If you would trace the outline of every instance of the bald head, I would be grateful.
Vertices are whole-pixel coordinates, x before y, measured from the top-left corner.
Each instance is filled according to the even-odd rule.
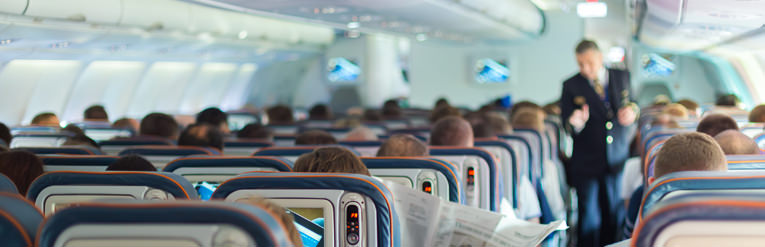
[[[741,132],[736,130],[726,130],[714,137],[726,155],[755,155],[760,153],[759,148],[756,142]]]
[[[445,117],[434,124],[431,131],[430,141],[430,145],[437,146],[452,146],[473,147],[474,140],[472,127],[467,121],[459,117],[451,116],[449,117]]]
[[[697,127],[697,132],[705,133],[711,136],[715,136],[720,133],[726,130],[739,130],[738,125],[734,119],[729,116],[725,114],[718,114],[711,114],[703,118],[699,123]]]
[[[408,134],[395,134],[383,143],[377,153],[378,157],[389,157],[393,156],[398,157],[424,156],[428,156],[429,154],[428,146],[422,141],[412,135]]]

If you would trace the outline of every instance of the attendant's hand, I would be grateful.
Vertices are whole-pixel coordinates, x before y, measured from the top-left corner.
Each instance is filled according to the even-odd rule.
[[[589,107],[587,104],[583,105],[581,109],[574,110],[568,121],[574,129],[579,130],[583,129],[589,119],[590,114]]]
[[[637,118],[637,112],[636,112],[634,107],[630,105],[629,105],[622,107],[618,112],[618,116],[619,124],[623,126],[627,126],[633,124]]]

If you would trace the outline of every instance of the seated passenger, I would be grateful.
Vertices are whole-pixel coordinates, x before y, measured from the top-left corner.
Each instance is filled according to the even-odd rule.
[[[243,128],[237,132],[237,137],[244,139],[259,139],[269,141],[273,141],[274,135],[273,130],[267,127],[256,123],[252,123],[247,125]]]
[[[451,105],[447,99],[443,97],[437,99],[434,105],[433,109],[441,108],[442,107],[451,106]]]
[[[740,99],[734,94],[728,94],[719,97],[715,103],[715,107],[712,112],[725,114],[730,115],[747,115],[749,113],[739,107]]]
[[[175,119],[171,116],[161,113],[150,113],[141,120],[139,132],[141,136],[157,137],[171,139],[175,140],[178,136],[178,132],[179,126]]]
[[[317,130],[310,130],[302,133],[296,136],[295,143],[297,145],[329,145],[338,144],[337,140],[329,133],[325,131]]]
[[[734,119],[727,115],[718,113],[714,113],[706,116],[700,121],[697,127],[696,131],[707,134],[710,136],[715,136],[720,133],[726,130],[739,130],[738,124]]]
[[[223,150],[223,145],[224,141],[223,135],[218,127],[209,124],[203,123],[193,124],[186,128],[181,134],[178,140],[178,146],[198,146],[203,147],[214,148],[219,151]]]
[[[383,118],[381,114],[378,110],[370,109],[368,109],[363,112],[361,120],[365,122],[378,122],[383,120]]]
[[[512,122],[513,119],[515,115],[523,110],[529,110],[527,109],[536,110],[543,110],[540,106],[532,102],[528,101],[521,101],[512,105],[511,109],[510,110],[510,121]]]
[[[667,114],[661,114],[657,116],[656,116],[652,122],[651,121],[651,126],[654,127],[662,127],[668,129],[678,129],[682,128],[677,121]]]
[[[377,153],[377,157],[404,157],[429,156],[429,148],[424,142],[410,134],[396,134],[389,137],[379,148]]]
[[[471,125],[474,134],[474,138],[494,138],[497,136],[494,131],[491,125],[488,123],[484,121],[480,121]]]
[[[84,121],[97,122],[109,122],[108,115],[105,109],[102,105],[94,105],[89,107],[84,111],[83,116]]]
[[[736,130],[727,130],[720,133],[714,137],[717,142],[720,146],[726,155],[755,155],[760,154],[760,150],[756,142],[752,139],[741,132]]]
[[[25,195],[29,187],[34,180],[43,173],[43,162],[32,152],[15,150],[0,153],[0,172],[12,180],[16,186],[20,194]]]
[[[134,133],[138,133],[139,127],[140,129],[140,124],[138,120],[131,118],[121,118],[116,121],[112,124],[112,128],[128,129],[133,131]]]
[[[561,112],[560,105],[560,101],[556,101],[543,106],[543,111],[544,111],[546,115],[555,116],[560,116]]]
[[[309,113],[308,120],[329,120],[333,119],[332,114],[328,106],[324,104],[317,104],[310,109],[308,113]]]
[[[225,136],[230,133],[228,122],[228,116],[226,113],[215,107],[210,107],[198,113],[196,117],[196,123],[206,123],[218,128]]]
[[[328,173],[352,173],[370,176],[371,175],[367,168],[356,154],[342,147],[323,147],[314,150],[313,152],[301,155],[295,162],[293,170],[295,172]]]
[[[435,146],[450,146],[473,147],[474,143],[474,137],[471,125],[465,120],[459,117],[449,116],[440,120],[433,125],[430,138],[430,145]]]
[[[13,137],[10,130],[5,124],[0,122],[0,140],[2,140],[6,146],[9,146],[11,142]],[[0,145],[0,146],[4,146],[2,145]]]
[[[37,114],[32,120],[30,125],[39,126],[60,127],[60,122],[58,117],[53,113],[49,112],[44,113]]]
[[[692,100],[688,99],[685,99],[677,101],[678,104],[683,105],[686,109],[688,113],[689,118],[697,118],[701,115],[700,113],[699,104]]]
[[[528,109],[523,109],[516,112],[512,119],[512,124],[513,128],[518,129],[530,129],[535,130],[541,133],[545,130],[544,117],[544,112],[537,108],[526,108]]]
[[[758,123],[765,123],[765,104],[764,104],[756,106],[754,109],[753,108],[749,114],[748,118],[749,122]]]
[[[283,105],[278,105],[267,109],[266,111],[268,119],[268,125],[290,125],[294,124],[294,118],[292,110],[290,107]]]
[[[398,120],[402,118],[402,111],[397,101],[393,99],[385,101],[384,103],[381,111],[383,119],[388,120]]]
[[[370,129],[366,127],[362,126],[358,126],[350,131],[344,138],[343,140],[346,141],[373,141],[378,140],[378,138],[376,134]]]
[[[345,117],[334,122],[332,126],[334,128],[353,128],[360,127],[362,124],[362,120],[357,117]]]
[[[666,106],[662,111],[662,113],[671,116],[675,119],[682,120],[687,120],[689,115],[687,110],[684,106],[679,104],[674,103]]]
[[[503,117],[498,114],[494,113],[490,113],[485,116],[486,120],[491,127],[493,132],[498,135],[505,135],[512,134],[513,130],[513,128],[506,118]]]
[[[459,109],[453,107],[448,105],[437,108],[436,108],[432,111],[430,116],[429,119],[431,123],[434,123],[441,119],[445,118],[446,117],[453,116],[460,117],[461,115]]]
[[[245,203],[254,205],[259,206],[270,212],[278,218],[284,226],[290,240],[292,244],[291,246],[297,246],[295,247],[303,246],[301,237],[295,225],[293,216],[287,212],[285,208],[278,205],[262,197],[253,196],[251,197],[239,199],[235,202],[241,203]]]
[[[68,138],[61,146],[89,146],[100,150],[100,145],[95,141],[86,135],[84,131],[80,128],[73,124],[69,124],[62,130],[70,132],[74,134],[74,136]]]
[[[133,154],[127,155],[120,158],[111,164],[106,168],[106,171],[157,171],[154,165],[144,158],[138,155]]]

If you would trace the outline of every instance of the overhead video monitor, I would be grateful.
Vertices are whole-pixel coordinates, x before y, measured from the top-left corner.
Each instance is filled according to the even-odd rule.
[[[510,75],[510,71],[506,61],[500,61],[493,59],[487,58],[483,58],[476,61],[474,67],[474,76],[476,81],[481,84],[504,83],[508,82]]]
[[[334,82],[356,82],[358,79],[362,71],[360,66],[354,61],[346,58],[340,57],[331,58],[328,63],[328,77],[329,81]]]
[[[662,77],[666,77],[672,75],[676,69],[676,65],[673,61],[675,56],[669,55],[661,55],[654,53],[649,54],[644,54],[641,58],[641,65],[642,73],[648,76]]]

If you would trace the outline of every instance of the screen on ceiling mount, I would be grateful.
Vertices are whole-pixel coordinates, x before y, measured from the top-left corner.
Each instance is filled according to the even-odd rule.
[[[361,74],[361,69],[355,61],[346,58],[340,57],[335,58],[331,58],[328,62],[328,77],[329,81],[334,82],[356,82]]]
[[[654,53],[644,54],[641,58],[641,65],[642,73],[647,76],[660,77],[665,77],[670,76],[675,72],[676,66],[674,62],[674,56],[670,55],[661,55]]]
[[[510,71],[508,67],[507,62],[503,61],[499,61],[494,59],[488,58],[483,58],[475,61],[473,73],[476,81],[481,84],[504,83],[508,82],[510,77]]]

